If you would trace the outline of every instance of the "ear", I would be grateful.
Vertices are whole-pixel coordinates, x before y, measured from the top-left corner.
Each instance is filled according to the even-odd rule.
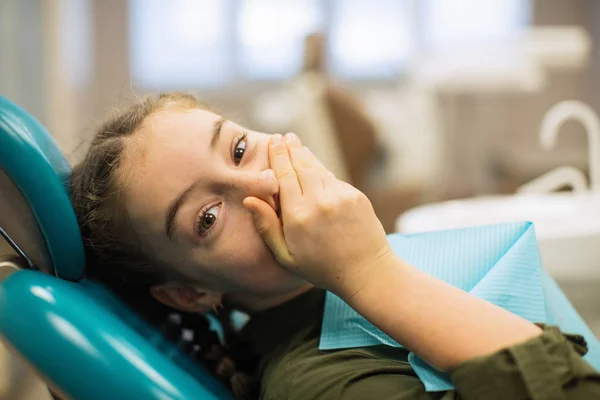
[[[151,295],[166,306],[185,312],[192,312],[203,313],[215,309],[221,305],[222,294],[217,292],[196,288],[190,285],[181,283],[170,283],[152,286],[150,290]]]

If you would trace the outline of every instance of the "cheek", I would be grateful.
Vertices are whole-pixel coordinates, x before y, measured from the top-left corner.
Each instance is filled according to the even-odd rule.
[[[274,268],[281,269],[272,256],[268,248],[254,227],[251,215],[242,206],[234,210],[230,209],[228,215],[225,227],[218,240],[219,242],[211,256],[214,261],[214,265],[218,266],[224,275],[232,276],[238,274],[243,276],[255,274],[268,268]]]
[[[284,291],[296,288],[302,281],[296,276],[282,268],[274,258],[254,227],[251,215],[240,205],[239,209],[229,211],[225,227],[216,245],[209,253],[201,256],[202,262],[196,263],[203,266],[197,268],[195,272],[200,280],[214,290],[232,293],[260,295],[267,295],[280,294]]]
[[[224,261],[226,261],[230,264],[234,264],[241,268],[244,266],[255,266],[259,263],[271,258],[271,255],[267,247],[254,227],[251,216],[245,214],[242,219],[240,217],[234,226],[228,227],[227,232],[223,232],[224,234],[219,245],[219,253]]]

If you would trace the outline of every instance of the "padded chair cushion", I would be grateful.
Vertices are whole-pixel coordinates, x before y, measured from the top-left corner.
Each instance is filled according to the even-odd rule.
[[[34,246],[38,254],[34,251],[30,257],[42,264],[46,262],[41,254],[47,251],[47,255],[59,277],[75,281],[83,277],[85,260],[83,246],[77,221],[69,200],[68,187],[70,176],[70,168],[56,143],[46,130],[24,110],[0,96],[0,168],[19,191],[23,198],[13,198],[14,190],[0,186],[4,196],[12,196],[6,200],[10,207],[0,209],[5,219],[9,217],[23,220],[26,216],[19,215],[16,211],[24,199],[29,206],[29,210],[34,217],[45,243],[16,243],[23,247]],[[13,232],[8,232],[12,239]],[[9,182],[5,178],[2,183]]]
[[[100,285],[84,280],[84,250],[77,221],[68,196],[70,168],[57,145],[44,128],[26,112],[0,96],[0,225],[26,256],[45,272],[55,272],[58,277],[78,282],[70,282],[38,271],[20,270],[0,279],[0,335],[38,371],[45,380],[69,398],[90,400],[119,399],[232,399],[230,392],[213,376],[130,310]],[[0,257],[7,252],[6,242],[0,237]]]
[[[69,282],[35,271],[20,271],[11,275],[0,284],[0,323],[2,334],[43,376],[71,398],[91,400],[120,399],[125,398],[182,400],[187,399],[232,399],[230,392],[207,372],[118,301],[112,294],[93,282],[85,281],[80,284]]]

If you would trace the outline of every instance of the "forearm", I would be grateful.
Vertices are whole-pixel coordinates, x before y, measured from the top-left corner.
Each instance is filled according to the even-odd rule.
[[[468,360],[487,355],[504,348],[514,345],[541,334],[541,329],[533,324],[503,309],[469,294],[421,271],[394,256],[381,261],[379,265],[372,267],[376,274],[369,275],[368,279],[357,277],[363,283],[346,285],[344,289],[339,290],[337,294],[358,312],[383,331],[408,348],[431,365],[442,370],[448,370]]]

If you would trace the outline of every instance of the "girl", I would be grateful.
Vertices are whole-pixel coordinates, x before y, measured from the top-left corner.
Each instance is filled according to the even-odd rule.
[[[73,201],[86,245],[91,274],[114,287],[128,281],[164,305],[190,313],[205,313],[225,302],[243,309],[253,315],[241,334],[260,358],[256,374],[261,384],[260,399],[435,399],[600,398],[600,376],[580,356],[586,351],[583,338],[563,335],[557,328],[536,325],[425,274],[393,254],[368,199],[355,188],[336,179],[292,134],[271,136],[243,128],[204,107],[194,97],[173,92],[142,100],[104,125],[97,134],[82,165],[73,172]],[[410,367],[405,350],[380,347],[321,352],[318,345],[325,289],[338,295],[370,321],[433,366],[450,372],[457,391],[428,394]]]

